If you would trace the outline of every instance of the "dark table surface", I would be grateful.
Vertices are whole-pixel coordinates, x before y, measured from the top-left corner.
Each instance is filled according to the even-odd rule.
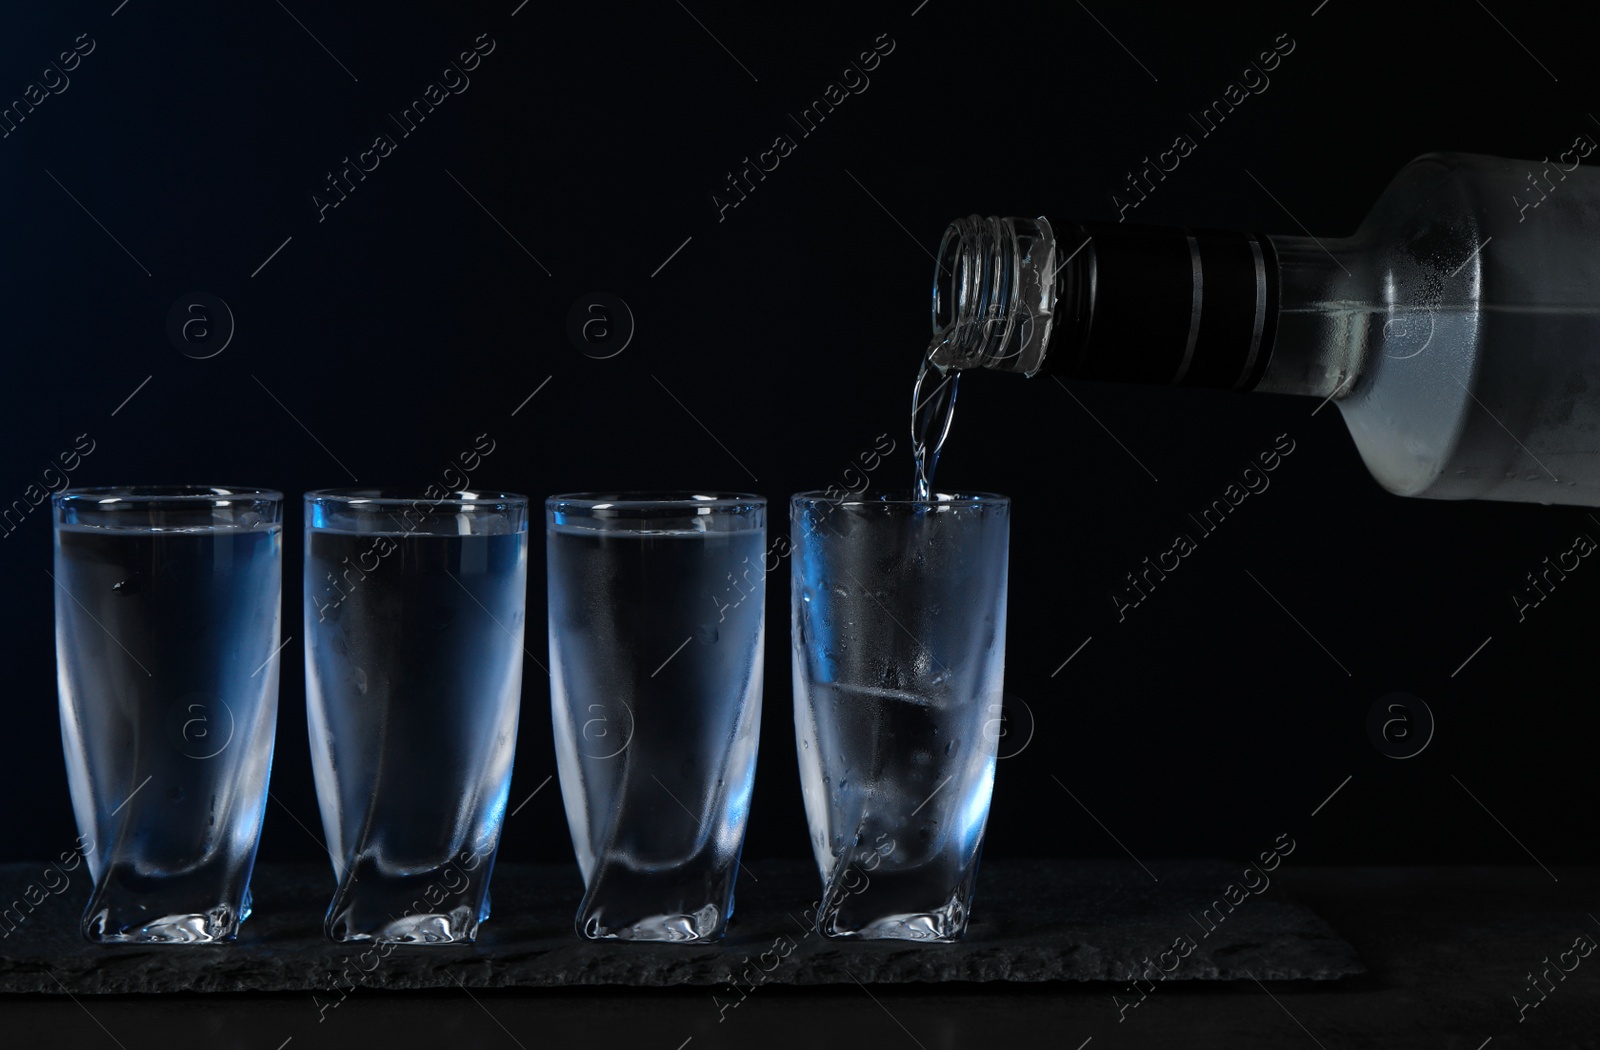
[[[1527,973],[1544,971],[1582,934],[1600,939],[1600,868],[1575,869],[1556,884],[1535,867],[1310,868],[1281,874],[1286,891],[1311,908],[1356,949],[1368,973],[1336,981],[1173,981],[1156,984],[1135,1007],[1123,981],[914,985],[759,986],[731,1009],[715,987],[404,991],[359,989],[334,1008],[312,993],[127,996],[18,995],[0,998],[4,1046],[121,1046],[123,1050],[180,1045],[271,1050],[384,1045],[504,1048],[591,1045],[659,1048],[850,1046],[931,1050],[970,1046],[1116,1047],[1421,1047],[1474,1050],[1483,1046],[1592,1047],[1600,1045],[1600,954],[1563,959],[1573,968],[1540,997],[1528,989]],[[1530,1005],[1521,1021],[1514,994]]]

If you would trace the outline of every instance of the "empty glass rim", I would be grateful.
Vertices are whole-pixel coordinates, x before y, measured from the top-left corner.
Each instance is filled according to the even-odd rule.
[[[866,507],[889,506],[1007,506],[1011,501],[1010,497],[994,493],[978,492],[935,493],[934,499],[922,500],[906,495],[867,492],[840,496],[831,494],[824,490],[813,490],[794,494],[791,498],[791,505],[820,505]]]
[[[53,495],[55,503],[78,502],[101,504],[119,503],[140,504],[148,503],[213,504],[235,500],[246,502],[261,501],[281,501],[284,495],[279,490],[248,486],[166,485],[113,485],[101,486],[70,487]]]
[[[554,511],[600,511],[613,510],[626,512],[671,514],[705,509],[722,510],[751,510],[765,508],[768,498],[755,494],[712,491],[705,493],[688,490],[666,491],[604,492],[599,491],[566,493],[549,496],[545,501],[546,509]]]
[[[308,491],[304,495],[305,502],[309,504],[358,508],[366,506],[376,509],[418,506],[479,507],[487,509],[499,506],[528,506],[529,498],[523,494],[487,489],[464,489],[448,491],[438,496],[430,496],[421,488],[415,489],[390,487],[386,488],[327,488]]]

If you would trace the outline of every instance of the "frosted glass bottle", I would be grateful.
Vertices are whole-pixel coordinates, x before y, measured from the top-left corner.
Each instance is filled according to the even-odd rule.
[[[942,243],[934,283],[935,364],[942,369],[983,368],[1070,377],[1306,395],[1336,403],[1370,472],[1388,491],[1407,496],[1600,505],[1600,170],[1580,164],[1596,144],[1582,136],[1556,160],[1536,163],[1462,154],[1426,154],[1403,167],[1352,237],[1321,238],[1099,223],[973,217],[951,223]]]

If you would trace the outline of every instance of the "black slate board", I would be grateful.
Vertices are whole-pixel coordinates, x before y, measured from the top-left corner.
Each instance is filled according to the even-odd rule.
[[[852,983],[1122,981],[1185,934],[1198,944],[1167,976],[1170,980],[1333,979],[1365,973],[1353,950],[1313,913],[1289,899],[1278,881],[1246,899],[1208,936],[1196,917],[1236,881],[1239,867],[1209,860],[1159,863],[1159,883],[1132,862],[994,861],[983,864],[968,939],[952,946],[827,940],[804,925],[803,915],[820,890],[814,869],[806,863],[752,862],[739,880],[736,914],[725,941],[710,946],[592,943],[577,938],[572,925],[582,885],[571,866],[508,864],[498,867],[492,882],[493,913],[474,946],[399,946],[363,974],[357,957],[366,946],[335,946],[321,937],[321,919],[334,886],[326,865],[260,865],[253,880],[255,910],[234,944],[213,946],[95,946],[81,940],[77,925],[89,888],[81,876],[58,897],[48,897],[0,939],[0,993],[103,994],[171,992],[307,991],[335,996],[351,988],[517,988],[586,985],[727,985],[735,973],[742,988],[764,983],[807,985]],[[0,893],[17,893],[38,878],[43,865],[0,865]]]

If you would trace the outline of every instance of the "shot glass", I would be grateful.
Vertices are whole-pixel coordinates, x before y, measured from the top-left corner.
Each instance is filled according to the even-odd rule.
[[[94,886],[80,929],[89,941],[101,943],[207,943],[233,940],[251,909],[249,886],[266,800],[276,726],[281,574],[281,493],[263,489],[205,486],[68,488],[52,499],[54,527],[55,632],[63,744],[75,817]]]
[[[804,802],[815,857],[824,886],[814,921],[825,936],[928,941],[956,941],[966,930],[993,784],[1002,698],[1007,586],[1009,499],[985,494],[942,496],[935,502],[887,498],[831,498],[821,493],[802,493],[791,500],[794,713]]]
[[[318,801],[337,886],[323,925],[329,940],[433,944],[471,942],[490,910],[489,885],[507,801],[519,716],[526,596],[528,499],[511,493],[464,491],[439,496],[384,490],[320,490],[305,495],[305,606],[307,712]]]
[[[765,498],[750,495],[626,494],[555,495],[546,501],[552,713],[558,770],[569,828],[586,889],[575,922],[581,936],[597,940],[702,942],[722,937],[732,912],[734,886],[748,815],[758,745],[764,649]]]

